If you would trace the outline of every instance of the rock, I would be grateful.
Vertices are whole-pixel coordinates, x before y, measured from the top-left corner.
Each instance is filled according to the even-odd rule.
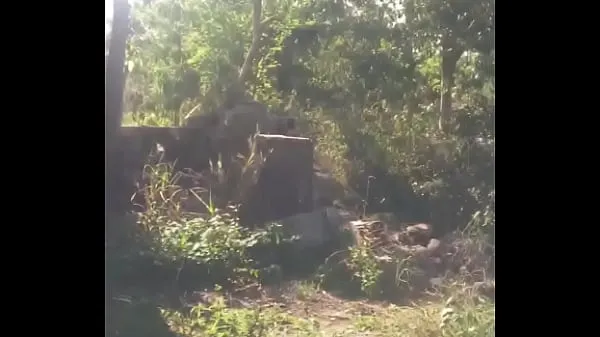
[[[295,235],[299,238],[296,242],[297,246],[302,249],[321,246],[338,239],[339,234],[343,225],[353,218],[352,214],[332,207],[327,207],[308,213],[304,213],[285,218],[279,221],[283,226],[286,232],[291,235]]]
[[[318,246],[322,245],[331,239],[328,229],[328,220],[326,215],[322,209],[309,213],[297,214],[293,216],[282,219],[279,221],[283,226],[288,234],[299,237],[296,242],[298,246],[304,248]]]
[[[410,250],[413,251],[414,256],[422,257],[426,257],[429,255],[429,251],[426,247],[419,245],[415,245],[410,247]]]
[[[423,246],[427,246],[431,237],[432,231],[431,227],[427,224],[422,223],[407,227],[406,233],[412,244],[419,244]]]
[[[441,246],[441,241],[437,239],[431,238],[433,239],[430,239],[429,243],[427,246],[427,250],[432,254],[438,251],[438,250]]]
[[[415,236],[417,235],[430,236],[432,231],[431,227],[427,224],[422,223],[418,224],[409,226],[406,230],[408,235]]]
[[[414,255],[419,257],[422,258],[428,258],[435,254],[441,245],[440,241],[436,239],[431,239],[426,247],[421,245],[415,245],[410,248],[414,251]]]

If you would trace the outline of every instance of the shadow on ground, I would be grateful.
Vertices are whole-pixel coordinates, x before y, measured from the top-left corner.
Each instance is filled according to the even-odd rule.
[[[157,305],[151,302],[142,300],[136,300],[123,296],[111,299],[108,309],[106,327],[107,327],[106,336],[111,337],[134,337],[138,336],[153,337],[176,337],[164,320]]]

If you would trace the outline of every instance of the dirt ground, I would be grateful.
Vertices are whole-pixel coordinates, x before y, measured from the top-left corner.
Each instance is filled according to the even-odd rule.
[[[269,286],[258,289],[258,286],[251,286],[227,297],[228,305],[232,307],[245,308],[275,308],[292,316],[309,321],[316,322],[325,335],[334,335],[344,331],[354,324],[357,317],[378,317],[387,316],[391,310],[399,308],[399,306],[388,302],[369,300],[349,300],[320,289],[310,282],[292,281],[279,286]],[[188,295],[188,305],[193,306],[200,303],[208,304],[219,295],[214,292],[205,291]],[[420,299],[418,303],[432,303],[426,299]]]

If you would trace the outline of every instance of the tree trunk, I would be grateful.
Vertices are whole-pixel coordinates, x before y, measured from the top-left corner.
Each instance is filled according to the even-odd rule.
[[[238,103],[251,100],[246,94],[246,88],[245,84],[249,79],[251,72],[253,63],[259,51],[260,44],[263,28],[268,24],[270,20],[261,21],[262,11],[262,0],[253,0],[252,35],[252,41],[241,68],[238,74],[237,81],[231,84],[227,87],[223,107],[230,109],[237,105]],[[187,120],[199,111],[206,102],[206,99],[211,99],[216,93],[219,90],[217,86],[212,86],[204,96],[203,103],[199,103],[186,114],[183,120]]]
[[[116,157],[114,154],[119,137],[122,118],[123,92],[125,75],[124,70],[126,43],[129,26],[129,6],[127,0],[113,0],[113,14],[112,27],[106,64],[105,77],[105,162],[106,168],[105,191],[105,230],[111,224],[108,215],[116,193],[114,181],[114,174],[119,172],[115,169]],[[113,325],[108,314],[111,310],[113,291],[112,286],[105,281],[105,320],[106,326],[110,329]],[[113,336],[114,332],[109,331],[108,334]]]
[[[117,139],[122,121],[123,111],[123,95],[125,75],[124,69],[126,45],[129,29],[129,6],[127,0],[113,0],[113,13],[112,28],[106,64],[105,85],[105,121],[106,151],[112,151]]]
[[[438,124],[439,130],[447,134],[450,130],[450,120],[452,108],[452,90],[454,86],[454,76],[458,60],[464,52],[464,48],[458,47],[456,42],[450,38],[446,37],[442,44],[441,59],[441,90],[440,113]]]
[[[261,17],[262,15],[262,0],[253,0],[253,20],[252,18],[253,29],[252,34],[253,32],[252,42],[241,69],[239,75],[239,83],[243,86],[248,79],[252,66],[254,60],[259,49],[259,45],[262,33]]]
[[[408,124],[409,132],[409,151],[414,151],[414,145],[413,119],[419,108],[418,93],[417,95],[418,86],[417,82],[418,76],[416,69],[417,64],[414,55],[412,37],[403,42],[406,59],[410,65],[410,74],[413,81],[410,86],[409,93],[405,96],[407,104],[407,110],[406,123]],[[414,2],[408,0],[405,4],[405,22],[410,31],[414,30],[415,11],[414,6]]]
[[[120,173],[117,163],[118,163],[116,153],[123,113],[123,96],[125,73],[124,66],[125,60],[126,42],[129,29],[129,6],[127,0],[114,0],[113,7],[113,14],[112,27],[108,52],[106,59],[105,84],[105,155],[106,175],[105,204],[108,209],[112,209],[116,200],[115,189],[118,185],[117,181]]]

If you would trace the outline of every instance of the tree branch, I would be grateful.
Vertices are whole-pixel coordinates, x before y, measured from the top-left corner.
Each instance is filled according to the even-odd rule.
[[[255,58],[259,48],[260,39],[262,34],[262,29],[263,25],[261,24],[262,8],[262,0],[253,0],[253,18],[252,22],[253,26],[253,32],[252,43],[247,54],[242,67],[240,71],[238,79],[239,83],[243,86],[248,79],[252,66],[252,64]]]
[[[260,46],[260,42],[263,30],[266,26],[276,18],[272,17],[268,18],[261,22],[262,10],[262,0],[253,0],[252,35],[252,42],[238,75],[237,81],[227,88],[223,106],[227,108],[230,108],[236,105],[240,100],[244,100],[246,90],[245,89],[245,84],[248,80],[250,76],[254,60],[258,53]],[[185,120],[189,118],[204,105],[201,103],[197,105],[186,115]],[[213,87],[209,90],[216,90],[216,87]]]

